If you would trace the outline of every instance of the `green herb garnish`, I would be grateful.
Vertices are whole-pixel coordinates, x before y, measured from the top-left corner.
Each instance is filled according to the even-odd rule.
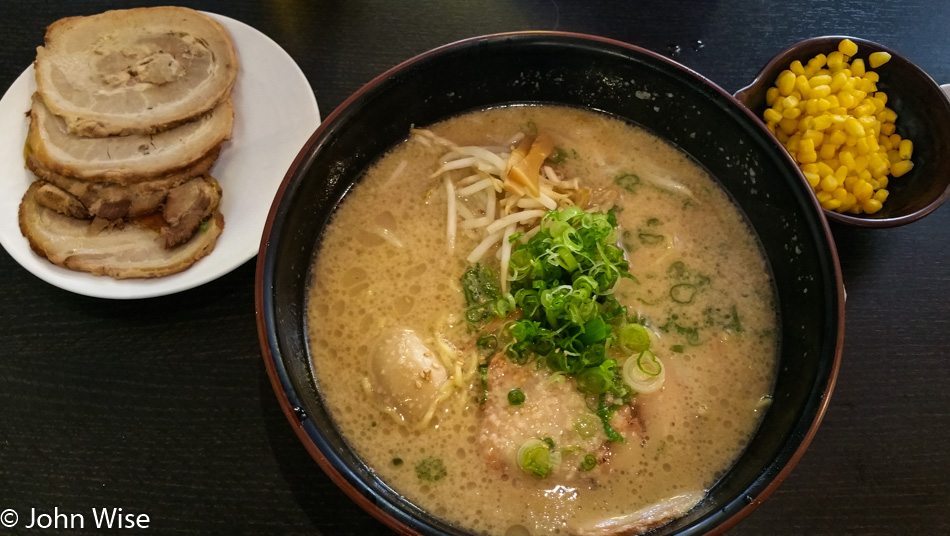
[[[515,406],[522,405],[525,401],[525,395],[521,389],[516,388],[510,391],[507,395],[507,399],[510,405]]]

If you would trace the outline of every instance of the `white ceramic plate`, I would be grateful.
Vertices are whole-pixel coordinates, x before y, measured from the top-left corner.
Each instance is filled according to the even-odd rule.
[[[198,286],[230,272],[257,254],[267,216],[278,187],[299,150],[321,122],[315,95],[306,78],[291,57],[270,38],[248,25],[220,15],[209,14],[226,27],[232,37],[239,61],[239,71],[232,93],[235,111],[232,139],[224,145],[211,173],[221,184],[223,192],[220,208],[225,220],[225,227],[213,252],[185,271],[164,278],[120,280],[60,268],[34,253],[19,230],[18,211],[20,200],[34,177],[24,166],[23,151],[28,128],[26,116],[35,87],[34,72],[31,66],[19,76],[0,101],[0,243],[19,264],[44,281],[66,290],[93,297],[119,299],[145,298],[170,294]]]

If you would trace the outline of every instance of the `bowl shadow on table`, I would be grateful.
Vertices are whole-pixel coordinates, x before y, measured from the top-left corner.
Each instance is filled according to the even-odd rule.
[[[303,447],[297,437],[287,425],[287,420],[276,398],[266,370],[261,366],[259,377],[261,408],[262,415],[274,459],[289,490],[317,533],[336,536],[344,534],[373,535],[385,535],[393,533],[374,518],[368,515],[334,484]]]

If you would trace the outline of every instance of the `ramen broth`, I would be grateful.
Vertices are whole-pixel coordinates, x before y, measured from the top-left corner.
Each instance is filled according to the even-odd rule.
[[[595,196],[614,201],[620,241],[635,279],[621,279],[614,290],[616,298],[651,329],[652,350],[665,367],[665,382],[659,392],[635,397],[630,408],[637,425],[624,442],[604,443],[597,451],[598,465],[589,471],[575,470],[579,457],[564,449],[564,470],[543,479],[521,470],[506,451],[485,455],[492,434],[507,433],[506,415],[514,415],[511,428],[539,423],[537,434],[555,434],[560,447],[571,442],[572,430],[547,430],[558,410],[584,413],[585,402],[572,381],[543,381],[551,372],[534,362],[524,366],[538,388],[551,390],[548,405],[507,406],[504,392],[490,391],[494,406],[483,403],[480,377],[469,370],[464,383],[438,404],[425,425],[419,424],[426,404],[409,405],[393,412],[394,389],[399,348],[421,343],[427,356],[436,352],[439,336],[458,348],[460,369],[468,367],[476,335],[464,318],[466,305],[459,279],[469,266],[465,258],[480,242],[483,234],[459,230],[451,254],[447,245],[447,194],[442,177],[433,177],[447,149],[414,135],[381,158],[347,196],[327,228],[313,268],[308,300],[309,333],[317,383],[336,424],[362,459],[390,486],[429,513],[472,532],[497,535],[606,534],[619,530],[644,530],[684,514],[733,463],[754,433],[769,402],[777,363],[777,312],[771,274],[753,233],[722,189],[688,156],[646,131],[611,117],[579,109],[545,105],[497,108],[466,114],[432,126],[431,131],[460,145],[504,147],[517,132],[545,131],[553,136],[561,158],[554,166],[565,180],[575,178]],[[453,371],[436,368],[435,372],[415,385],[433,389]],[[496,244],[480,260],[499,273]],[[413,330],[415,343],[399,339],[401,330]],[[578,438],[581,450],[599,448]],[[502,351],[490,359],[507,360]]]

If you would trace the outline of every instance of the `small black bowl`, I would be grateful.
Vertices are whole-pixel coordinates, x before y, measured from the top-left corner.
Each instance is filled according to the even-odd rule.
[[[827,54],[838,49],[841,40],[849,39],[859,46],[855,58],[864,58],[867,69],[872,70],[866,58],[873,52],[888,52],[892,57],[887,63],[873,70],[879,74],[878,89],[888,94],[887,106],[897,113],[896,129],[903,139],[912,139],[914,146],[913,156],[914,168],[904,176],[890,179],[887,189],[890,193],[881,210],[874,214],[853,215],[825,209],[825,215],[834,221],[862,227],[879,228],[894,227],[913,222],[931,213],[950,197],[950,162],[945,153],[945,148],[950,141],[950,102],[937,83],[920,68],[893,50],[867,40],[844,36],[821,36],[798,42],[777,55],[761,70],[752,83],[735,94],[736,98],[761,118],[766,108],[765,93],[775,82],[777,76],[797,59],[803,63],[821,53]]]
[[[305,306],[312,265],[326,225],[342,199],[380,155],[407,138],[410,126],[430,124],[464,112],[513,103],[554,103],[600,110],[644,127],[681,148],[709,171],[733,197],[759,236],[775,278],[781,317],[781,357],[773,401],[759,429],[733,467],[710,489],[706,498],[685,516],[655,531],[655,535],[721,533],[747,515],[783,481],[809,444],[826,409],[838,369],[844,333],[844,300],[837,255],[824,217],[798,168],[753,114],[723,90],[685,67],[644,49],[606,39],[575,34],[531,32],[479,37],[444,46],[405,62],[371,81],[332,113],[304,146],[285,178],[272,207],[258,256],[256,294],[259,335],[265,364],[280,404],[301,441],[334,482],[365,510],[402,534],[461,535],[465,533],[408,502],[365,465],[340,433],[323,402],[312,367]]]

